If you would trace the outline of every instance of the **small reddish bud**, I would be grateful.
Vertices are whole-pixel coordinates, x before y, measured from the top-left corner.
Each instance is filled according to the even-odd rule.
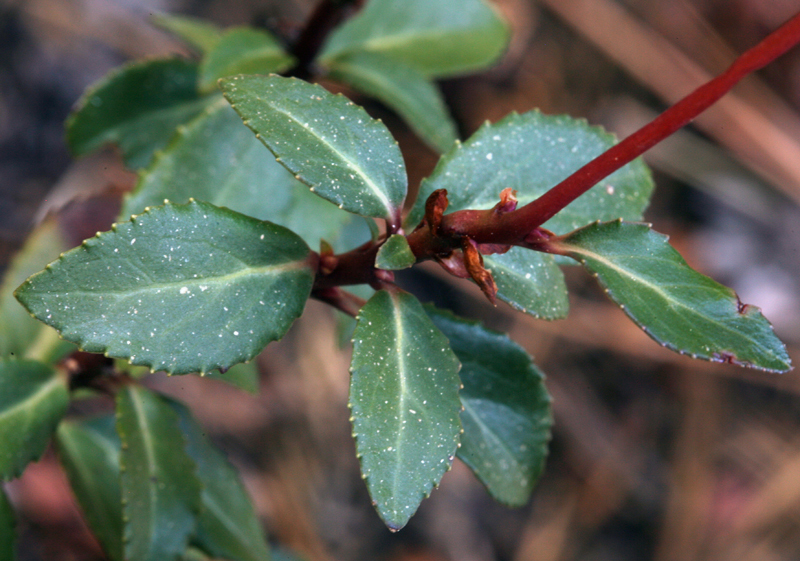
[[[323,239],[320,244],[319,267],[319,272],[325,275],[329,275],[337,268],[339,261],[337,257],[334,254],[333,248],[326,242]]]
[[[511,188],[505,188],[500,195],[500,202],[492,209],[498,214],[504,214],[516,210],[518,201],[516,197],[516,191]]]
[[[475,281],[492,304],[496,305],[496,301],[497,287],[492,275],[484,266],[483,261],[483,257],[479,251],[477,245],[472,239],[465,237],[462,241],[462,249],[466,268],[471,278]]]
[[[444,189],[438,189],[433,192],[426,201],[425,206],[425,219],[433,236],[438,236],[438,231],[441,224],[443,214],[449,203],[447,196],[447,191]]]

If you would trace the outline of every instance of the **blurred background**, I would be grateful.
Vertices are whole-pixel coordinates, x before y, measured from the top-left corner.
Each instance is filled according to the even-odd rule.
[[[510,335],[531,353],[548,378],[556,422],[548,467],[527,506],[513,510],[497,505],[459,461],[405,529],[392,535],[377,518],[358,472],[346,409],[349,351],[338,347],[334,312],[313,301],[283,341],[270,345],[260,358],[262,390],[254,397],[217,381],[191,377],[155,378],[152,384],[188,403],[241,473],[272,541],[313,561],[409,561],[800,560],[800,376],[770,374],[692,360],[664,350],[636,328],[580,269],[566,270],[572,292],[570,318],[556,322],[535,321],[502,305],[493,309],[469,283],[452,284],[430,266],[401,280],[427,300],[435,299]],[[74,162],[63,143],[63,121],[85,87],[125,60],[184,52],[179,44],[147,23],[154,11],[204,16],[220,25],[263,25],[291,41],[316,2],[305,0],[0,0],[0,268],[4,268],[33,225],[48,212],[60,212],[77,241],[111,225],[121,194],[136,182],[112,151]],[[485,121],[532,109],[583,117],[624,137],[724,67],[799,10],[799,0],[496,0],[514,30],[510,50],[492,71],[440,84],[465,138]],[[646,216],[696,269],[735,289],[743,301],[761,307],[797,362],[800,357],[800,51],[796,49],[744,82],[700,119],[644,156],[654,170],[658,189]],[[104,556],[85,527],[52,451],[6,488],[20,515],[20,561],[101,560]],[[433,169],[437,158],[380,104],[357,96],[372,115],[382,117],[400,141],[414,186]]]

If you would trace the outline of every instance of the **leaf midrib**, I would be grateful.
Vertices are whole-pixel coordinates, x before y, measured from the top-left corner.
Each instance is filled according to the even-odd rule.
[[[712,322],[720,328],[738,338],[743,338],[753,344],[756,344],[760,350],[777,359],[773,353],[751,338],[745,336],[737,330],[729,328],[726,322],[716,320],[707,315],[698,312],[692,307],[685,304],[669,296],[666,292],[637,274],[633,274],[630,270],[617,265],[602,256],[591,251],[580,247],[564,243],[564,247],[569,248],[570,252],[590,258],[597,261],[623,276],[628,276],[632,281],[640,283],[666,300],[671,303],[673,308],[680,308],[681,310],[688,311],[690,316],[698,317]],[[643,258],[667,262],[671,266],[673,265],[670,261],[656,256]],[[629,313],[629,306],[624,306],[625,311]],[[710,349],[709,352],[713,353],[715,349]]]
[[[16,402],[16,403],[0,412],[0,424],[1,424],[13,417],[22,409],[34,408],[40,404],[51,392],[54,386],[62,385],[62,381],[60,377],[54,373],[50,380],[38,387],[33,393],[29,394],[23,399]]]
[[[298,119],[290,112],[274,104],[269,105],[277,112],[289,118],[311,134],[315,138],[328,148],[346,164],[349,169],[355,172],[358,176],[362,178],[363,183],[375,194],[381,203],[387,210],[386,216],[390,217],[394,211],[394,206],[389,200],[383,190],[366,175],[359,165],[327,140],[323,138],[312,128]]]
[[[203,491],[204,498],[203,502],[208,511],[213,512],[218,520],[232,535],[237,536],[240,543],[247,544],[247,548],[249,553],[249,536],[246,531],[238,525],[236,521],[228,515],[226,509],[221,506],[217,501],[215,496],[207,490],[207,486]]]
[[[137,287],[129,289],[111,290],[68,290],[61,293],[57,293],[47,290],[43,293],[59,297],[69,294],[96,296],[118,295],[122,297],[179,287],[192,286],[203,284],[220,284],[227,285],[229,281],[233,281],[240,278],[250,276],[274,276],[279,273],[289,272],[295,270],[300,270],[306,267],[308,263],[304,260],[286,263],[279,265],[245,268],[222,276],[192,278],[175,281],[154,283],[144,287]]]
[[[401,47],[413,46],[417,41],[438,40],[451,38],[455,35],[480,35],[481,31],[488,26],[446,28],[442,31],[435,28],[420,32],[413,29],[398,33],[369,38],[344,48],[338,52],[334,53],[333,57],[327,56],[325,60],[333,60],[341,56],[361,51],[376,52],[383,52]]]
[[[156,477],[157,471],[155,458],[154,445],[150,435],[149,424],[142,406],[141,400],[138,401],[133,391],[129,391],[129,397],[133,407],[134,415],[138,421],[139,431],[142,436],[142,443],[144,447],[146,464],[147,464],[148,475],[146,483],[150,500],[148,509],[150,513],[149,528],[149,536],[153,537],[156,533],[155,528],[157,507],[158,503],[155,487],[152,483],[152,479]],[[148,540],[148,544],[152,541],[153,540]]]
[[[402,319],[400,312],[400,303],[397,299],[396,294],[389,294],[393,309],[393,317],[395,329],[396,353],[397,357],[399,378],[400,384],[398,406],[399,410],[398,421],[398,434],[395,444],[396,456],[398,459],[398,468],[402,460],[404,444],[405,440],[404,436],[405,418],[407,413],[407,409],[405,405],[408,394],[408,387],[406,377],[406,372],[405,359],[403,355],[404,340],[405,338]],[[400,486],[400,469],[395,469],[392,481],[392,497],[395,501],[399,498],[398,489]],[[396,504],[395,509],[399,508]]]
[[[469,414],[470,418],[476,423],[486,438],[496,444],[496,448],[499,448],[504,451],[507,457],[515,466],[519,466],[520,462],[515,457],[511,448],[506,445],[495,432],[489,428],[489,426],[484,423],[482,418],[475,410],[472,406],[468,398],[462,398],[461,402],[464,408],[464,412]],[[513,422],[511,419],[509,423]]]

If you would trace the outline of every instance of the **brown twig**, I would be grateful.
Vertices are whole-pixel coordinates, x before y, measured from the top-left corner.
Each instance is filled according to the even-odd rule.
[[[291,49],[291,53],[296,57],[296,65],[286,73],[286,75],[306,79],[311,75],[311,65],[331,32],[343,21],[352,15],[363,6],[365,0],[321,0],[313,12]]]

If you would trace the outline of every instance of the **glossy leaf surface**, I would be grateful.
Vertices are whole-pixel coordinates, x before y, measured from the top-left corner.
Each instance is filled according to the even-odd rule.
[[[494,124],[486,124],[459,147],[455,147],[442,158],[429,178],[423,181],[414,208],[407,221],[408,225],[416,225],[423,217],[425,200],[435,189],[447,189],[449,202],[447,213],[468,208],[486,209],[498,204],[501,190],[509,188],[515,189],[519,208],[535,199],[616,143],[615,138],[598,127],[588,126],[585,121],[565,116],[546,116],[535,110],[524,114],[512,114]],[[640,220],[654,187],[649,170],[641,160],[637,159],[602,181],[565,208],[543,226],[558,234],[565,234],[595,220]]]
[[[241,27],[228,30],[221,36],[213,47],[205,56],[200,67],[200,87],[206,91],[216,89],[217,79],[240,74],[268,74],[274,72],[280,72],[290,67],[294,62],[294,58],[286,52],[278,40],[268,32],[253,28]]]
[[[191,122],[180,129],[169,145],[140,176],[137,186],[125,199],[119,220],[127,220],[131,215],[141,213],[147,206],[160,206],[166,198],[175,203],[184,203],[193,198],[229,208],[260,220],[268,220],[287,227],[302,237],[310,245],[317,245],[321,238],[334,241],[345,223],[353,219],[352,215],[310,193],[308,187],[296,180],[253,135],[225,100],[219,100]]]
[[[544,385],[544,376],[534,365],[530,356],[517,344],[504,335],[487,329],[479,323],[461,319],[448,312],[425,307],[433,322],[448,337],[451,346],[462,365],[460,376],[463,386],[460,395],[464,408],[461,417],[464,429],[457,456],[467,464],[484,484],[495,499],[510,506],[520,506],[526,503],[544,468],[553,421],[549,395]]]
[[[400,150],[385,125],[369,117],[365,111],[342,96],[331,94],[321,87],[297,79],[274,76],[238,76],[220,81],[225,96],[244,121],[287,169],[320,196],[355,214],[381,218],[396,218],[401,210],[406,193],[407,181],[404,162]]]
[[[173,34],[202,53],[207,53],[215,46],[222,32],[219,28],[205,20],[187,16],[182,16],[171,14],[156,14],[152,16],[151,21],[157,26]]]
[[[168,401],[144,388],[132,386],[124,387],[117,395],[117,417],[116,426],[122,443],[121,462],[121,484],[123,504],[124,536],[124,558],[140,561],[162,561],[175,559],[184,552],[196,526],[196,517],[200,510],[201,484],[196,475],[196,466],[186,453],[186,441],[178,425],[178,417]]]
[[[43,453],[59,422],[65,414],[68,404],[67,378],[41,362],[29,360],[1,359],[0,364],[0,456],[0,480],[7,480],[19,476],[29,463],[38,459]]]
[[[31,278],[17,290],[17,297],[34,315],[59,330],[64,337],[90,352],[100,352],[171,373],[206,372],[252,359],[269,342],[281,338],[303,309],[313,281],[309,249],[297,235],[282,227],[200,202],[155,208],[86,241]]]
[[[60,340],[53,330],[33,318],[14,298],[13,291],[28,277],[41,269],[48,263],[58,257],[60,253],[69,249],[55,219],[48,219],[40,224],[27,239],[24,245],[11,262],[5,272],[0,290],[0,357],[29,357],[44,361],[56,360],[73,346]]]
[[[598,277],[610,296],[649,336],[668,348],[693,357],[780,372],[790,370],[791,364],[785,347],[774,334],[771,326],[758,308],[741,303],[734,291],[691,269],[682,258],[667,242],[667,237],[654,231],[646,224],[613,221],[586,226],[553,243],[553,249],[577,260]]]
[[[498,288],[497,297],[516,309],[542,319],[558,319],[566,317],[569,305],[566,286],[562,272],[551,256],[518,247],[514,247],[505,254],[484,255],[484,266],[491,271]]]
[[[352,412],[353,432],[364,478],[379,514],[390,529],[401,529],[450,467],[455,454],[461,428],[458,373],[459,364],[444,335],[435,327],[417,299],[408,293],[379,291],[363,307],[357,319],[351,368],[350,405]]]
[[[154,152],[166,146],[177,126],[190,120],[215,100],[215,96],[201,96],[197,91],[198,69],[196,63],[178,58],[148,60],[125,65],[113,71],[86,91],[66,123],[67,142],[74,155],[83,155],[110,143],[118,145],[129,167],[138,168],[146,166],[150,161]]]
[[[422,140],[439,152],[444,152],[451,148],[457,138],[456,126],[451,117],[441,94],[433,82],[415,68],[402,62],[377,53],[358,52],[332,60],[329,71],[331,77],[347,84],[379,100],[399,114]]]
[[[407,268],[413,266],[416,262],[416,258],[412,252],[405,236],[395,234],[389,237],[386,241],[380,248],[377,254],[375,265],[378,268],[388,270],[398,270]]]
[[[194,542],[213,557],[241,561],[269,561],[270,554],[260,522],[256,516],[250,499],[236,471],[221,452],[205,436],[203,429],[192,417],[190,411],[184,406],[173,401],[171,405],[178,415],[180,427],[187,439],[187,452],[197,465],[197,476],[203,486],[201,497],[202,509],[199,516],[197,534]]]
[[[407,220],[407,226],[416,225],[423,217],[425,200],[435,189],[447,189],[449,202],[448,212],[466,209],[486,209],[498,204],[501,190],[509,188],[515,189],[519,208],[539,197],[584,164],[614,144],[614,138],[597,127],[589,127],[584,121],[562,116],[549,116],[533,111],[521,115],[513,114],[494,124],[486,124],[464,143],[454,148],[442,158],[430,177],[423,181],[417,200]],[[556,272],[552,257],[537,255],[533,252],[513,249],[509,254],[486,256],[486,268],[504,270],[503,280],[498,279],[498,297],[536,317],[551,318],[563,317],[567,312],[566,288],[560,273]],[[649,172],[641,160],[635,160],[591,189],[548,221],[544,227],[557,233],[566,233],[599,218],[605,220],[619,218],[639,220],[654,187]]]
[[[0,487],[0,558],[12,561],[16,560],[16,520],[14,511],[12,506],[6,495],[4,490]]]
[[[448,76],[470,72],[487,67],[500,57],[508,42],[509,32],[505,23],[488,3],[482,0],[439,0],[435,2],[424,0],[370,0],[358,14],[332,34],[320,57],[323,64],[352,52],[367,52],[383,54],[412,65],[428,76]]]
[[[63,421],[58,427],[56,438],[60,461],[90,529],[112,561],[123,561],[123,539],[122,494],[120,483],[120,461],[121,443],[115,428],[115,419],[112,414],[88,419]]]

